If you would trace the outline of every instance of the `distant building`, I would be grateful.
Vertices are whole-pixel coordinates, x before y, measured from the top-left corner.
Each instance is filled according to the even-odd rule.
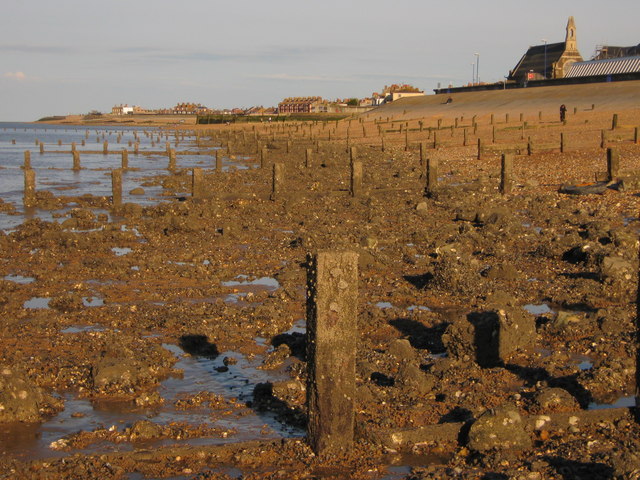
[[[278,113],[282,114],[295,113],[312,113],[327,112],[327,102],[317,95],[316,97],[292,97],[286,98],[278,104]]]
[[[121,104],[116,106],[112,107],[112,114],[115,115],[122,115],[133,114],[135,108],[139,108],[139,107],[124,105]]]
[[[636,46],[627,47],[613,46],[598,46],[596,49],[596,53],[592,59],[593,60],[600,60],[620,58],[625,57],[640,56],[640,43]]]
[[[530,47],[520,60],[516,66],[510,73],[508,79],[519,84],[524,84],[530,80],[539,80],[555,78],[564,78],[568,72],[573,63],[584,61],[577,48],[576,28],[573,17],[569,17],[566,29],[566,36],[564,42],[538,45]]]
[[[619,74],[640,73],[640,55],[616,58],[607,58],[599,60],[593,60],[582,62],[577,62],[572,64],[566,76],[567,78],[571,78],[593,76],[607,76]]]
[[[205,114],[210,112],[210,109],[200,104],[190,103],[178,103],[171,111],[172,114],[188,114],[190,115]]]
[[[408,84],[392,84],[394,85],[384,87],[382,93],[373,92],[371,102],[375,106],[395,101],[401,98],[416,96],[423,96],[424,92],[413,86]]]

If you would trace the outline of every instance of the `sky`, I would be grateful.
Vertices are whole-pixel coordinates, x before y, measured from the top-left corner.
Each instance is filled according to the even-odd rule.
[[[211,108],[274,106],[286,96],[320,96],[327,99],[366,97],[392,83],[409,83],[431,94],[438,85],[462,85],[471,81],[477,64],[480,81],[502,81],[530,45],[564,41],[567,17],[575,17],[579,50],[586,60],[592,57],[598,44],[628,46],[640,44],[637,22],[640,17],[639,0],[596,1],[592,0],[541,0],[530,2],[509,0],[459,1],[399,0],[62,0],[2,0],[0,7],[0,121],[31,121],[49,115],[83,114],[93,110],[110,112],[113,105],[126,104],[152,108],[170,107],[181,102],[200,103]]]

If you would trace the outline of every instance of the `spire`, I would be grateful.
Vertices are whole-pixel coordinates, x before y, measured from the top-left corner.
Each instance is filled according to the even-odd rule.
[[[570,16],[568,20],[566,28],[565,51],[577,51],[577,47],[576,28],[573,16]]]

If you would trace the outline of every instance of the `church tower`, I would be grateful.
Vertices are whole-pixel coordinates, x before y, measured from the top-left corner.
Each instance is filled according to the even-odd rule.
[[[565,52],[578,52],[577,46],[576,29],[574,20],[573,16],[570,16],[566,27]]]

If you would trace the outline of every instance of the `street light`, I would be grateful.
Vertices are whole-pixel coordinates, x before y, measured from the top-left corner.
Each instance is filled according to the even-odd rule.
[[[475,85],[475,64],[476,63],[472,62],[472,86]]]
[[[547,39],[542,39],[542,40],[544,43],[544,69],[543,74],[545,81],[547,78]]]
[[[479,58],[480,54],[478,53],[473,54],[476,56],[476,82],[479,86]]]

